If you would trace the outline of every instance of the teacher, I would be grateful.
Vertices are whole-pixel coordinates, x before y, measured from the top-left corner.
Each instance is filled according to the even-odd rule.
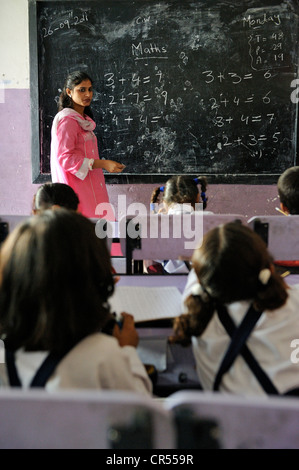
[[[109,199],[102,169],[104,169],[111,173],[119,173],[124,169],[124,165],[115,161],[100,159],[98,150],[97,139],[93,131],[96,127],[90,107],[93,95],[92,80],[85,72],[76,71],[69,74],[59,98],[58,111],[53,121],[51,135],[51,172],[52,182],[58,182],[67,184],[72,187],[78,196],[80,202],[78,209],[84,216],[92,218],[96,216],[96,206],[101,203],[109,203]]]

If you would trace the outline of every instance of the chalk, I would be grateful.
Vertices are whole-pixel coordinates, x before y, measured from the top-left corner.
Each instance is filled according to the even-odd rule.
[[[283,278],[291,274],[291,272],[289,271],[285,271],[285,272],[281,274],[282,279]]]
[[[279,208],[277,207],[275,207],[276,210],[284,215],[288,216],[289,214],[286,213]]]

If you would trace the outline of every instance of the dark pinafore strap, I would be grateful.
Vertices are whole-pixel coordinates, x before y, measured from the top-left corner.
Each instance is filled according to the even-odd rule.
[[[217,309],[218,316],[225,329],[231,338],[231,341],[220,365],[214,384],[214,391],[218,390],[223,376],[230,368],[240,353],[266,393],[272,395],[279,395],[278,391],[268,376],[261,367],[246,345],[246,341],[260,317],[261,317],[262,312],[257,312],[251,305],[246,314],[239,327],[237,328],[229,315],[225,306],[221,305]]]
[[[56,367],[61,360],[65,354],[57,355],[53,355],[51,352],[45,359],[37,371],[30,384],[30,388],[39,387],[41,388],[44,387],[47,381],[54,371]],[[5,349],[5,358],[9,381],[11,387],[21,387],[22,385],[20,380],[18,374],[15,362],[14,352],[9,350]]]

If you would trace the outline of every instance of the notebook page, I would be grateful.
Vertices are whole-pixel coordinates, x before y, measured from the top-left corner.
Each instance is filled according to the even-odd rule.
[[[181,314],[181,293],[177,287],[157,287],[123,286],[117,286],[116,284],[114,294],[109,300],[111,311],[116,313],[118,316],[124,311],[133,315],[136,323],[138,322],[162,319],[173,318]]]

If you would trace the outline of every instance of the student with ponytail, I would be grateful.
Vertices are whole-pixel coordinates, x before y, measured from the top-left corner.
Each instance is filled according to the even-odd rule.
[[[244,395],[260,395],[299,394],[298,361],[293,360],[294,342],[299,336],[299,285],[287,286],[275,269],[272,258],[262,238],[248,227],[240,223],[232,222],[215,228],[206,233],[201,246],[194,250],[192,262],[197,278],[183,293],[186,309],[184,314],[174,320],[174,333],[170,340],[185,345],[192,344],[199,379],[204,389]]]

